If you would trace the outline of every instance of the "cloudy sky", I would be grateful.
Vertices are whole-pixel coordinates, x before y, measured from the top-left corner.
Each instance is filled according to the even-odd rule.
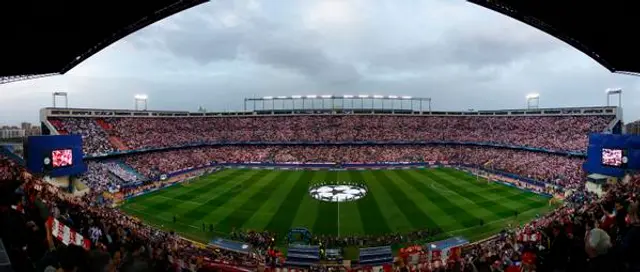
[[[587,56],[562,42],[540,31],[502,15],[461,0],[243,0],[230,1],[214,0],[208,3],[173,16],[139,31],[112,45],[73,69],[67,75],[0,85],[0,123],[16,123],[23,120],[37,121],[39,108],[51,105],[51,91],[68,91],[70,107],[121,108],[134,108],[133,96],[138,93],[148,94],[149,109],[186,110],[194,111],[200,106],[212,110],[240,110],[243,97],[271,95],[343,94],[408,95],[433,98],[433,109],[445,110],[520,108],[525,106],[525,94],[535,92],[540,93],[540,107],[602,105],[606,103],[605,88],[619,87],[624,89],[625,121],[640,119],[640,80],[636,77],[611,73]]]

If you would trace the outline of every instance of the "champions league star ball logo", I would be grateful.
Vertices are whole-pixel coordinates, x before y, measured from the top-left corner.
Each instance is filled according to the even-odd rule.
[[[360,199],[366,195],[367,189],[365,185],[360,183],[346,182],[320,182],[310,186],[309,192],[310,196],[317,200],[329,202],[339,202],[354,201]]]

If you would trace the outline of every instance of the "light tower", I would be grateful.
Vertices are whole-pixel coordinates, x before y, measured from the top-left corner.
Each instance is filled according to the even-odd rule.
[[[64,102],[65,108],[68,108],[68,93],[66,92],[57,91],[52,93],[53,102],[53,106],[55,109],[56,105],[56,97],[62,97],[64,98]]]
[[[135,108],[136,111],[140,110],[139,107],[139,103],[143,103],[144,108],[141,110],[146,111],[147,109],[147,102],[148,96],[144,94],[138,94],[134,96],[134,100]]]
[[[605,91],[607,98],[607,106],[610,106],[610,96],[613,95],[618,95],[618,107],[622,108],[621,107],[622,93],[622,89],[620,88],[607,88]]]
[[[531,93],[533,94],[528,94],[526,97],[527,105],[527,109],[535,109],[539,108],[539,94],[537,93]]]

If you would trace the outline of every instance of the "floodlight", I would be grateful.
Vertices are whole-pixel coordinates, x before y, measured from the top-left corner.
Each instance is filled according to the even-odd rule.
[[[618,94],[622,92],[622,89],[620,88],[607,88],[605,92],[608,94]]]
[[[383,96],[381,95],[373,95],[373,98],[383,98]]]
[[[310,98],[317,98],[317,95],[308,95],[305,97]]]
[[[273,96],[267,96],[263,97],[263,99],[268,100],[273,99]]]
[[[367,98],[370,96],[366,95],[358,95],[359,98]]]
[[[528,99],[534,99],[539,98],[539,94],[537,93],[531,93],[533,94],[529,94],[525,97]]]
[[[143,94],[138,94],[133,97],[136,99],[145,100],[149,97],[147,95]]]
[[[402,99],[410,99],[413,97],[409,96],[402,96]]]
[[[399,97],[395,95],[389,95],[388,98],[392,99],[396,99]]]
[[[303,97],[300,95],[292,95],[291,97],[294,99],[299,99]]]
[[[333,96],[331,95],[323,95],[320,97],[325,98],[330,98]]]
[[[351,95],[343,95],[344,98],[352,98],[355,96]]]

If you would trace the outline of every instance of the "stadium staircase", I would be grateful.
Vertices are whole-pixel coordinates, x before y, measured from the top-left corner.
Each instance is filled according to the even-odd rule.
[[[45,122],[44,122],[46,127],[47,127],[52,134],[53,135],[65,135],[69,133],[63,127],[63,125],[61,121],[56,119],[50,119]]]
[[[97,119],[96,121],[99,126],[107,133],[110,143],[119,150],[122,151],[128,150],[128,149],[125,144],[121,141],[119,137],[115,136],[113,130],[112,126],[109,123],[102,119]]]
[[[117,163],[120,167],[129,172],[137,176],[138,178],[138,180],[143,180],[147,178],[134,169],[134,168],[122,161],[117,161]]]

